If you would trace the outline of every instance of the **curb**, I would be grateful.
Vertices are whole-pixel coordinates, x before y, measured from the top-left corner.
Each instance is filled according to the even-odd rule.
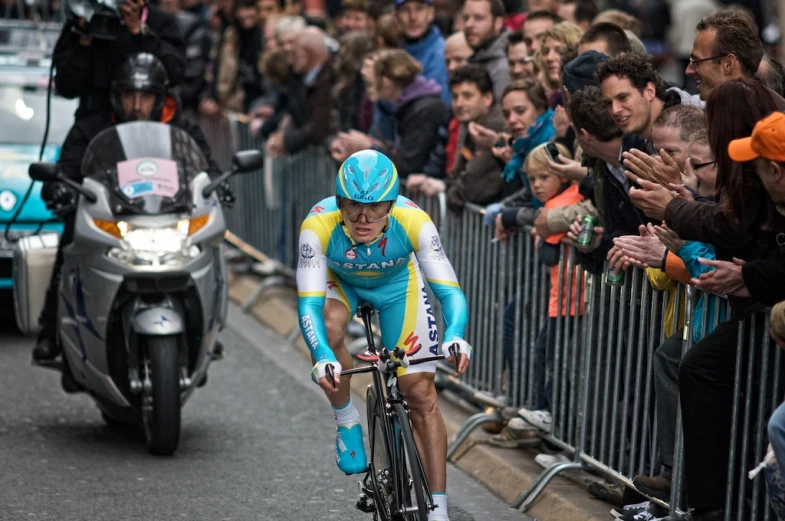
[[[453,456],[452,463],[471,476],[508,504],[513,502],[536,478],[543,470],[533,459],[540,452],[533,449],[519,450],[498,448],[488,445],[486,440],[491,436],[478,428]],[[597,521],[610,519],[609,511],[612,506],[592,497],[586,491],[586,482],[599,480],[596,476],[580,471],[570,471],[559,476],[550,483],[527,514],[541,521]],[[259,322],[282,337],[292,339],[291,345],[305,358],[311,356],[299,332],[297,314],[296,293],[292,288],[270,287],[247,312]],[[254,275],[233,275],[229,269],[229,298],[242,307],[255,292],[261,281]],[[440,396],[439,404],[447,429],[448,437],[452,437],[470,415],[463,409]],[[352,376],[351,387],[355,393],[364,398],[366,386],[372,381],[370,375],[361,374]]]

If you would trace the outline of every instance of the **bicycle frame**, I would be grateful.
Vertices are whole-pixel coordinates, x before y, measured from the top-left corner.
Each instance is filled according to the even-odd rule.
[[[402,503],[407,491],[403,490],[405,476],[397,475],[405,466],[405,452],[402,446],[397,446],[398,436],[394,429],[392,416],[396,405],[402,405],[405,416],[398,421],[409,423],[408,407],[404,399],[405,395],[398,389],[397,368],[412,365],[441,360],[446,357],[440,355],[409,361],[403,349],[396,347],[391,354],[383,347],[380,352],[375,346],[371,326],[371,317],[375,311],[370,304],[365,303],[359,307],[358,312],[365,326],[369,352],[379,358],[373,364],[343,371],[342,375],[372,372],[374,393],[376,397],[375,409],[376,415],[382,423],[381,432],[384,438],[383,443],[390,457],[394,495],[392,508],[390,513],[393,519],[409,514],[417,513],[418,509],[417,505],[408,507]],[[362,483],[367,483],[370,479],[373,484],[374,511],[364,501],[368,499],[363,493],[357,507],[365,512],[373,511],[378,512],[377,477],[373,475],[374,467],[372,459]],[[429,511],[435,508],[429,487],[422,468],[419,452],[416,451],[416,461],[410,461],[410,465],[417,465],[423,476],[423,488],[426,493],[425,502]],[[327,367],[328,378],[333,381],[332,366]],[[371,423],[373,419],[369,417],[369,429],[373,429]],[[375,432],[369,432],[369,437],[375,436]],[[455,352],[456,359],[460,356]]]

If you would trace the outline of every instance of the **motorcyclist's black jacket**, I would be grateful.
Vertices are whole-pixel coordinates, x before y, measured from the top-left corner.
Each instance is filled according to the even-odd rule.
[[[124,27],[120,28],[115,41],[100,40],[94,38],[89,46],[84,46],[79,43],[79,36],[72,31],[73,21],[65,24],[56,44],[53,55],[53,63],[56,70],[55,86],[58,93],[67,99],[79,98],[80,102],[74,118],[78,121],[90,114],[110,111],[110,86],[114,67],[122,62],[123,58],[132,53],[145,52],[153,54],[163,62],[168,74],[170,88],[176,86],[182,81],[186,67],[185,46],[175,17],[159,8],[146,4],[147,16],[145,22],[149,30],[146,34],[131,35]]]
[[[118,124],[111,111],[103,111],[86,117],[76,122],[69,132],[64,142],[58,163],[63,175],[81,184],[83,178],[81,167],[83,157],[89,142],[102,131]],[[207,159],[208,165],[208,173],[212,179],[221,175],[220,169],[210,153],[209,145],[200,127],[186,118],[182,117],[176,107],[173,98],[169,98],[167,105],[169,110],[165,109],[161,122],[175,126],[187,132],[194,140]]]

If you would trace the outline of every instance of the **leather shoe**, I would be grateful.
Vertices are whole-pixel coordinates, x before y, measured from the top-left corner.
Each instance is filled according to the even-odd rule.
[[[61,351],[60,347],[55,340],[47,335],[39,335],[35,346],[33,350],[33,358],[36,360],[51,360],[57,357]]]
[[[636,475],[633,480],[634,486],[641,492],[649,496],[668,502],[670,501],[671,489],[671,479],[665,477],[661,475],[652,477],[645,475]]]

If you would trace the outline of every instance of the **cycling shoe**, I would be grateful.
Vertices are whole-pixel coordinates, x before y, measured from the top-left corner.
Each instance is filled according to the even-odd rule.
[[[348,475],[361,473],[365,471],[367,467],[367,459],[363,443],[362,426],[359,424],[355,424],[350,427],[338,426],[336,436],[336,462],[340,470]]]

